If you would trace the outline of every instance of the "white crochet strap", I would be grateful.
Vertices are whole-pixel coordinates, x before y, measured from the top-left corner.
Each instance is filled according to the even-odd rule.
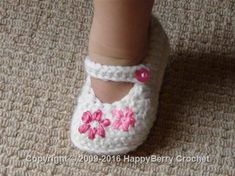
[[[121,81],[125,82],[142,83],[146,82],[149,78],[150,77],[149,68],[146,66],[142,64],[137,65],[133,66],[118,66],[104,65],[97,63],[94,62],[89,59],[89,57],[86,57],[85,62],[85,69],[88,75],[107,81],[107,80],[121,82]]]

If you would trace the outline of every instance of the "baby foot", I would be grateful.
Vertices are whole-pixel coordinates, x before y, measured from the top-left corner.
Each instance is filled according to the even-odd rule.
[[[108,80],[104,81],[105,80],[94,78],[96,77],[91,77],[91,86],[93,89],[96,96],[101,102],[106,103],[112,103],[119,100],[128,94],[128,93],[133,86],[133,83],[129,82],[117,82]],[[133,59],[115,58],[102,56],[92,53],[90,53],[90,58],[93,58],[93,61],[99,63],[106,65],[119,66],[132,66],[137,65],[144,59]]]
[[[127,95],[130,90],[133,86],[133,83],[123,82],[106,81],[92,77],[91,80],[91,87],[92,87],[97,98],[103,103],[112,103],[121,99],[126,95]]]
[[[168,53],[169,52],[167,38],[159,28],[153,28],[151,39],[150,48],[148,54],[140,64],[129,66],[115,66],[98,63],[88,57],[85,60],[85,68],[87,76],[79,97],[77,103],[73,116],[70,129],[71,140],[75,146],[81,150],[91,153],[100,154],[123,154],[134,150],[145,141],[152,126],[156,118],[159,93],[162,80],[167,61]]]

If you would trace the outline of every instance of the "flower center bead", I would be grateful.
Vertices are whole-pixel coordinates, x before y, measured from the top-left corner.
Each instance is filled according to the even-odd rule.
[[[99,122],[97,121],[93,121],[91,122],[90,123],[91,127],[96,128],[99,126]]]

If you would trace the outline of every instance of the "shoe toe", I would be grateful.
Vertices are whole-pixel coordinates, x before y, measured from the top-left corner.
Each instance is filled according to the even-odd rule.
[[[144,94],[138,91],[140,94],[133,95],[112,104],[103,104],[99,102],[90,94],[83,90],[79,100],[72,119],[71,128],[71,139],[75,146],[82,150],[90,153],[101,154],[119,154],[126,153],[133,150],[141,144],[145,140],[152,125],[152,121],[154,120],[154,112],[152,112],[155,108],[151,108],[150,103],[149,97],[144,97]],[[82,94],[89,95],[85,100]]]

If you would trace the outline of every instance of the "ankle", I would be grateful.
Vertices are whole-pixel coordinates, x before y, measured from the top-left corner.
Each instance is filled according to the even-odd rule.
[[[146,55],[148,49],[149,37],[149,27],[153,0],[148,1],[144,1],[116,0],[109,3],[105,1],[100,1],[96,0],[98,1],[94,1],[95,8],[94,9],[94,15],[89,38],[89,55],[92,60],[99,63],[107,65],[135,65],[141,62],[141,61]],[[111,14],[113,15],[106,15]]]
[[[124,58],[119,58],[107,56],[98,54],[91,52],[89,53],[89,57],[90,57],[92,61],[102,64],[106,65],[123,66],[130,66],[139,64],[143,58],[139,57],[141,58],[132,59]]]

